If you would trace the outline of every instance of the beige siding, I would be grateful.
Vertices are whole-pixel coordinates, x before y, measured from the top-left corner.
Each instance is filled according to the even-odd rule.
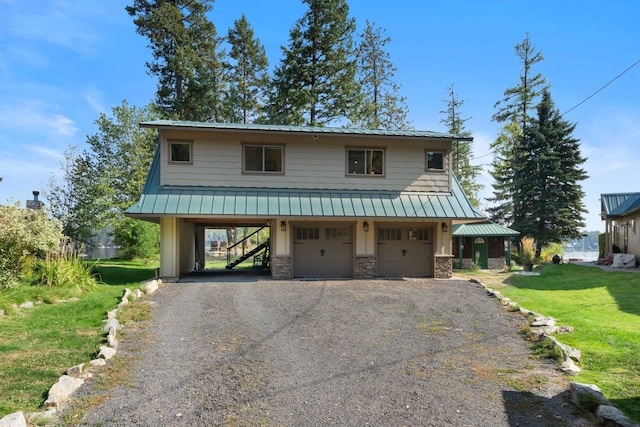
[[[287,188],[312,189],[339,189],[446,192],[450,190],[448,158],[443,172],[425,172],[425,150],[446,151],[450,143],[415,139],[410,140],[387,138],[340,137],[320,135],[315,140],[309,135],[268,135],[227,133],[221,132],[164,130],[162,134],[161,185]],[[242,174],[242,143],[267,143],[284,145],[284,174]],[[368,147],[385,149],[385,177],[346,176],[346,147]],[[193,163],[188,165],[168,164],[168,140],[184,140],[193,141]]]
[[[626,252],[640,257],[640,217],[628,216],[629,217],[624,217],[616,221],[616,226],[615,228],[616,234],[613,240],[614,244],[618,245],[621,251],[624,252],[626,247]]]

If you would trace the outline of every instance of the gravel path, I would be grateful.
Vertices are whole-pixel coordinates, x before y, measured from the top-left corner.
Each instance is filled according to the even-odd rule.
[[[130,369],[131,383],[109,391],[110,398],[87,414],[84,424],[94,426],[465,426],[565,426],[582,425],[567,397],[567,380],[551,365],[531,359],[528,344],[518,332],[521,316],[505,311],[478,286],[465,281],[418,279],[399,281],[277,281],[244,277],[244,281],[184,282],[166,285],[147,299],[153,302],[153,320],[137,333],[126,333],[118,348],[119,355],[135,357]],[[78,393],[76,399],[101,393],[90,380]]]

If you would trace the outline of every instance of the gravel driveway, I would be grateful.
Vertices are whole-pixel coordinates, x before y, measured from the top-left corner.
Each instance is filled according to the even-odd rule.
[[[265,278],[222,276],[212,281],[187,281],[166,285],[147,299],[153,303],[153,320],[138,331],[124,334],[118,349],[119,356],[134,356],[130,384],[108,391],[109,399],[86,415],[85,425],[100,426],[456,426],[577,426],[574,406],[568,402],[566,377],[556,371],[554,365],[531,359],[528,344],[517,331],[522,317],[504,310],[479,287],[467,281],[422,279],[359,281],[274,281]],[[78,391],[76,399],[102,393],[90,381]]]

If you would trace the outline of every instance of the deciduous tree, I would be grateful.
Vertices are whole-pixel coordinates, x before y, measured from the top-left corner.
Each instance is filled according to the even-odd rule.
[[[140,197],[157,144],[157,130],[139,128],[139,123],[157,118],[157,113],[154,106],[136,108],[123,101],[122,105],[113,108],[111,117],[103,113],[96,121],[98,132],[87,137],[88,148],[79,153],[71,148],[67,154],[62,184],[52,179],[49,186],[48,199],[52,206],[52,213],[63,222],[65,234],[77,241],[86,242],[100,229],[106,227],[114,230],[117,237],[119,227],[125,223],[124,211]]]

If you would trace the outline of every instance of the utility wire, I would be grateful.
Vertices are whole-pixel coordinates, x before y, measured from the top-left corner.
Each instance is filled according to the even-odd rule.
[[[563,116],[586,102],[587,101],[600,92],[631,69],[640,63],[640,60],[638,60],[608,82],[590,95],[585,98],[580,102],[561,114]],[[471,161],[485,157],[494,153],[493,150],[485,154],[471,158],[470,161]]]
[[[604,89],[627,72],[632,68],[638,64],[640,63],[640,59],[627,68],[622,72],[597,90],[593,93],[571,108],[563,113],[562,116],[563,116],[584,103],[591,98]]]

